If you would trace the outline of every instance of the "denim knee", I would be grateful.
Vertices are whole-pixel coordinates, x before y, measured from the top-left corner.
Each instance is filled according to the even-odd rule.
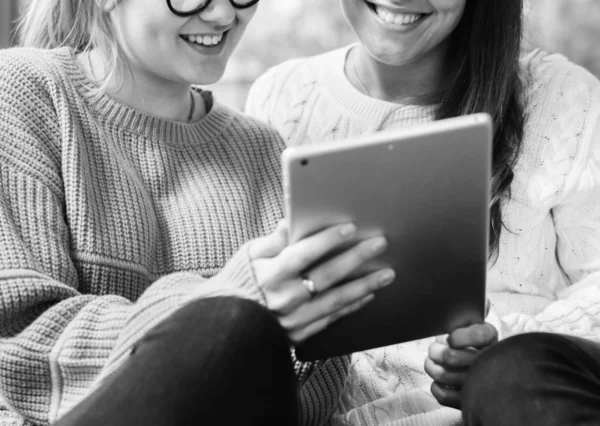
[[[206,352],[207,345],[214,352],[223,352],[244,353],[248,356],[258,348],[262,351],[278,349],[280,353],[287,353],[289,349],[287,335],[274,316],[269,310],[254,301],[233,297],[215,297],[196,300],[184,306],[147,333],[133,349],[132,355],[149,351],[160,352],[165,349],[173,356],[173,350],[184,351],[189,355],[182,358],[192,360],[191,352]]]
[[[590,351],[595,349],[586,347],[592,343],[583,340],[557,334],[541,333],[529,333],[509,338],[484,351],[471,368],[461,394],[461,403],[465,425],[494,425],[517,424],[539,425],[572,424],[574,411],[582,413],[590,406],[597,406],[597,401],[590,405],[587,401],[595,398],[599,393],[597,376],[598,365]],[[597,415],[594,410],[588,410],[583,414],[586,418]],[[581,398],[582,391],[593,398]]]

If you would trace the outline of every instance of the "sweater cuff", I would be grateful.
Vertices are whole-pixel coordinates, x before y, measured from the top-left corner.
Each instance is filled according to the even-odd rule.
[[[495,327],[497,331],[498,335],[498,342],[511,336],[511,331],[506,325],[502,319],[494,305],[492,304],[489,311],[485,321]]]
[[[223,295],[228,295],[235,296],[255,301],[266,307],[266,299],[264,293],[257,282],[253,267],[251,262],[250,251],[251,242],[246,242],[226,264],[211,280],[223,286]],[[198,286],[198,293],[203,291],[202,286]]]

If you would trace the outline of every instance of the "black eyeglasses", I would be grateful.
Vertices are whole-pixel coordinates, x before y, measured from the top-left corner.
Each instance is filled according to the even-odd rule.
[[[188,17],[199,13],[206,9],[213,0],[167,0],[167,4],[171,12],[176,15],[182,17]],[[260,0],[229,0],[233,6],[239,9],[243,9],[251,7],[258,3]]]

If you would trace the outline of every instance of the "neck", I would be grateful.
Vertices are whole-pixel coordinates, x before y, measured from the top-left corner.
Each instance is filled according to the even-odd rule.
[[[108,82],[107,93],[112,97],[127,105],[152,115],[176,121],[188,121],[191,106],[190,93],[192,89],[190,84],[175,83],[149,75],[133,68],[130,73],[125,73],[121,79],[114,78]],[[102,52],[95,49],[85,55],[80,55],[79,62],[90,79],[97,81],[106,74],[106,61]],[[200,97],[196,97],[195,113],[192,120],[196,120],[205,114],[203,103],[199,101]]]
[[[364,46],[359,45],[350,52],[347,59],[346,70],[346,75],[355,87],[370,97],[394,103],[404,104],[425,105],[439,102],[444,85],[444,57],[438,53],[423,57],[418,60],[399,65],[391,65],[380,62],[371,56]]]

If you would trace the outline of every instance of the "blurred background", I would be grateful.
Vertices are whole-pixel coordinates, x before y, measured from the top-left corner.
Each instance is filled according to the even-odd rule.
[[[354,36],[340,12],[338,0],[261,0],[257,13],[247,32],[246,36],[234,56],[222,81],[212,87],[220,101],[242,110],[250,86],[255,79],[268,68],[288,59],[312,55],[353,42]],[[526,0],[526,20],[527,24],[525,37],[527,45],[539,47],[566,55],[571,60],[585,67],[600,78],[600,0]],[[11,31],[21,9],[28,0],[0,0],[0,48],[11,44]]]

